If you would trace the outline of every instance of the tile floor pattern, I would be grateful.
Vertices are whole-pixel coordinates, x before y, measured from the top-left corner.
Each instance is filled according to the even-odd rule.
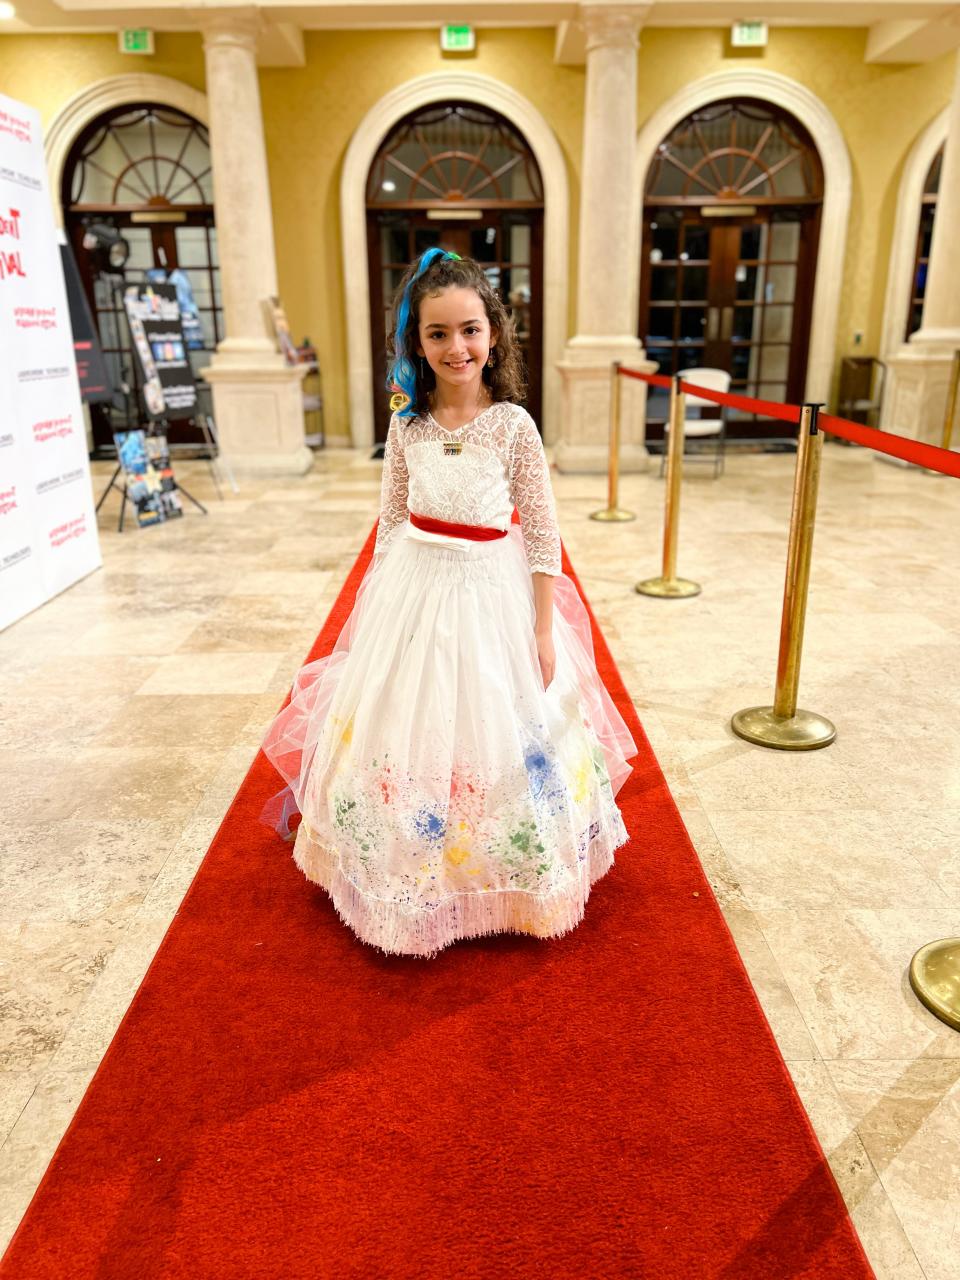
[[[960,930],[960,483],[878,462],[862,450],[826,445],[801,684],[801,704],[834,718],[840,736],[827,750],[793,755],[747,745],[728,728],[733,711],[772,700],[793,468],[789,455],[731,455],[724,478],[692,466],[685,484],[679,572],[703,584],[700,598],[669,602],[637,596],[633,583],[659,571],[663,482],[653,473],[622,478],[621,500],[639,519],[618,528],[586,518],[606,501],[604,477],[554,475],[563,536],[639,712],[880,1280],[956,1280],[960,1269],[960,1037],[926,1012],[909,991],[906,966],[919,945]],[[163,527],[116,533],[116,494],[100,513],[104,568],[0,635],[0,767],[4,783],[0,960],[3,966],[0,1110],[0,1242],[7,1243],[204,853],[377,513],[381,464],[362,451],[319,452],[314,472],[302,479],[248,484],[217,502],[204,463],[181,463],[180,477],[210,508]],[[98,494],[112,467],[94,465]]]

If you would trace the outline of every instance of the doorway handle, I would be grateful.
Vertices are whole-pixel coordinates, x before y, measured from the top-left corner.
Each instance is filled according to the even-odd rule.
[[[728,341],[731,339],[733,326],[734,310],[733,306],[727,306],[722,309],[721,332],[721,341]]]
[[[710,306],[707,310],[706,340],[711,342],[717,340],[719,319],[719,308],[715,306]]]

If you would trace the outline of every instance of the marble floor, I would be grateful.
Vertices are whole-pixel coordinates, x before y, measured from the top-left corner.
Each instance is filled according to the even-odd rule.
[[[679,572],[702,583],[702,596],[677,602],[640,597],[633,583],[659,571],[663,482],[652,472],[622,478],[621,502],[639,517],[617,528],[586,518],[606,501],[604,478],[553,474],[564,540],[606,635],[880,1280],[955,1280],[960,1274],[960,1036],[927,1013],[912,996],[906,976],[911,954],[927,940],[960,934],[960,485],[830,443],[826,445],[799,701],[836,721],[838,740],[826,750],[792,755],[748,745],[728,728],[733,711],[772,700],[793,468],[789,455],[733,454],[720,481],[707,466],[690,467],[684,491]],[[279,707],[377,513],[381,464],[364,451],[322,451],[307,478],[249,484],[217,501],[204,463],[180,464],[179,476],[210,508],[163,527],[117,533],[115,494],[100,513],[104,568],[0,635],[0,768],[2,775],[0,1126],[0,1243],[9,1240],[258,746],[263,727]],[[98,494],[113,468],[94,464]]]

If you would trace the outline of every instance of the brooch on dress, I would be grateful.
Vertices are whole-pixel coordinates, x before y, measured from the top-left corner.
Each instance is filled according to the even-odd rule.
[[[443,450],[445,455],[452,456],[461,455],[464,443],[457,441],[451,442],[443,442]]]

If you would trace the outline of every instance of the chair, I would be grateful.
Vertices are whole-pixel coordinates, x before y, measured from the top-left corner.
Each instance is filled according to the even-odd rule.
[[[838,411],[840,416],[867,425],[879,425],[883,403],[884,386],[886,377],[886,363],[874,357],[845,357],[841,363],[838,393]]]
[[[687,440],[716,438],[716,447],[713,451],[691,450],[689,455],[692,460],[699,460],[701,454],[707,462],[712,455],[714,463],[714,479],[724,470],[726,431],[726,413],[724,407],[692,394],[685,394],[686,415],[684,425],[685,446]],[[732,375],[726,370],[702,367],[689,369],[682,372],[683,381],[710,390],[724,393],[729,391]],[[664,474],[667,454],[669,421],[664,424],[664,450],[661,457],[660,476]],[[707,418],[702,416],[704,408],[719,410],[719,416]],[[689,417],[690,408],[699,410],[698,416]]]

